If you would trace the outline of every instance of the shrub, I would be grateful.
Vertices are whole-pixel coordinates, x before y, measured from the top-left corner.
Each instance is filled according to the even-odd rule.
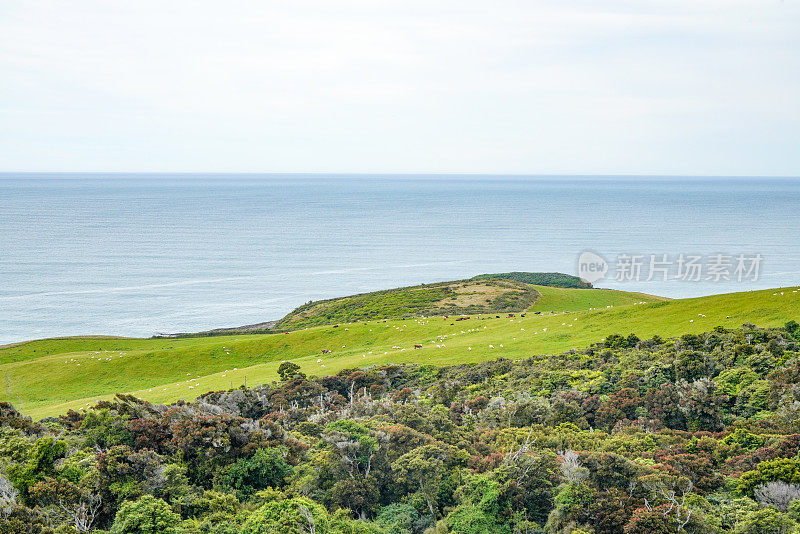
[[[224,471],[219,478],[219,485],[226,490],[234,490],[239,498],[244,500],[249,499],[256,491],[269,487],[282,487],[286,478],[293,472],[292,466],[287,462],[281,449],[273,448],[264,448],[258,450],[252,457],[240,459]]]
[[[797,523],[785,515],[772,508],[766,508],[748,514],[734,529],[734,534],[792,534],[797,532]]]
[[[177,527],[180,522],[180,517],[172,511],[167,503],[150,495],[145,495],[135,501],[128,501],[122,504],[115,517],[111,530],[111,534],[178,534],[179,531]]]

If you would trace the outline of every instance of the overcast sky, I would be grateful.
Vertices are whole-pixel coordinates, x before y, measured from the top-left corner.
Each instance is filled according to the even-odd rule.
[[[538,1],[351,0],[223,1],[3,0],[0,4],[0,171],[416,172],[764,175],[800,175],[800,0]]]

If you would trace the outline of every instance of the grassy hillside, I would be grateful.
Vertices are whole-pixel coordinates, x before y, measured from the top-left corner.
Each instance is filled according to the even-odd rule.
[[[326,375],[344,368],[387,363],[415,362],[442,365],[481,361],[502,356],[515,359],[538,354],[551,354],[596,342],[612,333],[671,336],[708,331],[719,324],[732,329],[748,321],[764,327],[783,325],[787,320],[800,318],[800,292],[795,288],[738,293],[679,300],[657,300],[651,296],[604,290],[574,290],[538,287],[542,313],[512,318],[491,314],[460,321],[440,316],[402,320],[374,320],[350,324],[313,327],[284,334],[244,335],[175,339],[66,338],[36,341],[0,348],[0,400],[12,402],[20,410],[37,418],[62,413],[123,391],[156,402],[194,398],[205,391],[274,381],[279,362],[292,359],[309,375]],[[321,354],[322,349],[332,350],[330,354]]]
[[[366,293],[344,297],[311,302],[299,307],[277,322],[273,328],[287,330],[330,324],[380,319],[395,319],[439,315],[522,312],[539,299],[539,293],[530,285],[566,288],[591,288],[592,286],[575,276],[557,273],[512,272],[478,275],[471,279],[414,286]],[[591,295],[583,298],[593,302]]]
[[[535,286],[541,297],[531,306],[530,311],[549,312],[589,310],[591,308],[599,309],[616,306],[635,305],[659,302],[669,300],[663,297],[633,292],[629,292],[606,289],[594,289],[590,290],[582,289],[546,287],[544,286]]]
[[[368,320],[442,315],[519,312],[525,310],[537,300],[539,295],[531,285],[515,281],[495,279],[481,279],[436,283],[367,293],[339,298],[310,302],[294,310],[278,322],[275,328],[288,330],[330,324]]]

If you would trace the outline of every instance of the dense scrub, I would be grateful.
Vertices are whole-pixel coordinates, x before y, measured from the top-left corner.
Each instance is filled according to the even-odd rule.
[[[579,277],[562,273],[517,272],[510,272],[508,273],[484,274],[473,277],[473,280],[486,279],[503,279],[521,282],[536,285],[567,288],[593,288],[592,284],[584,281]]]
[[[334,533],[628,533],[679,532],[796,533],[800,519],[800,328],[792,321],[783,329],[764,330],[749,326],[666,340],[615,334],[584,350],[514,361],[505,359],[443,368],[409,365],[346,370],[334,376],[306,377],[289,361],[279,368],[280,380],[268,386],[208,393],[192,403],[153,405],[129,396],[35,424],[4,403],[0,408],[0,533],[86,532],[90,531],[242,534],[299,532]]]

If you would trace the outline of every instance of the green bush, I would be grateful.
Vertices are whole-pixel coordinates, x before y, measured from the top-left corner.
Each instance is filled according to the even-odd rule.
[[[754,512],[750,512],[741,522],[737,524],[733,534],[794,534],[798,532],[798,524],[786,515],[779,512],[773,508],[765,508]]]
[[[292,466],[286,461],[283,450],[276,448],[264,448],[258,450],[252,457],[240,459],[225,470],[219,478],[219,486],[226,491],[235,491],[238,497],[243,500],[249,499],[255,492],[268,487],[283,487],[286,478],[293,472]]]
[[[179,534],[180,516],[174,513],[166,502],[150,495],[145,495],[137,500],[124,502],[116,514],[111,530],[111,534]]]

